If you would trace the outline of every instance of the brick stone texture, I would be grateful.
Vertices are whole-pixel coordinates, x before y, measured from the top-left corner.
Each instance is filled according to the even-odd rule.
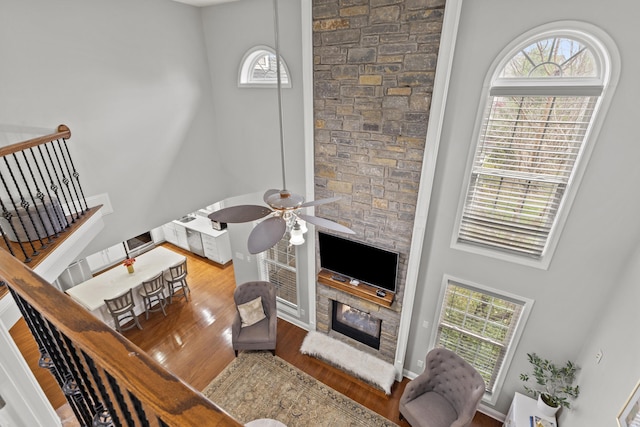
[[[421,170],[444,10],[446,0],[313,0],[314,123],[315,173],[316,198],[343,196],[339,202],[316,207],[316,215],[330,219],[349,227],[357,233],[351,239],[400,253],[396,299],[391,309],[398,319],[387,325],[397,334]],[[395,337],[392,349],[385,340],[384,359],[393,358]],[[318,307],[317,314],[321,315],[327,307]]]

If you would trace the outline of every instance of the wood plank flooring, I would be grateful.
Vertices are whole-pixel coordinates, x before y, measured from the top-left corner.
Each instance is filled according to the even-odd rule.
[[[213,262],[168,244],[163,245],[188,257],[188,281],[192,292],[190,301],[174,298],[174,303],[168,306],[166,318],[159,312],[152,313],[147,321],[142,315],[139,320],[144,330],[132,329],[124,332],[125,336],[173,373],[198,390],[202,390],[235,358],[231,343],[230,328],[235,311],[232,295],[236,285],[232,266],[222,267]],[[408,423],[399,420],[398,402],[408,380],[395,384],[390,396],[314,358],[301,354],[298,349],[307,332],[279,318],[276,355],[331,387],[401,426],[406,427]],[[38,352],[35,343],[22,319],[12,328],[10,332],[54,407],[58,408],[66,403],[48,371],[37,367]],[[502,423],[478,412],[471,427],[499,427]]]

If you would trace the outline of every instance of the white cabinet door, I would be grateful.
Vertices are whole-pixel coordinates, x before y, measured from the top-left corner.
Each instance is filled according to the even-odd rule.
[[[155,244],[159,244],[165,240],[163,228],[162,226],[155,228],[150,231],[153,241]]]
[[[231,260],[231,251],[228,233],[224,233],[216,237],[203,233],[202,234],[202,239],[204,248],[205,256],[210,259],[221,264],[225,264]]]
[[[87,262],[92,273],[95,273],[105,269],[125,259],[126,253],[122,242],[117,244],[86,257]]]
[[[174,227],[176,235],[177,241],[176,245],[186,250],[189,250],[189,244],[187,238],[186,228],[183,226],[174,223]]]
[[[164,224],[162,227],[163,232],[165,240],[170,243],[176,245],[178,244],[178,240],[176,234],[174,226],[174,224],[170,222],[171,223]]]

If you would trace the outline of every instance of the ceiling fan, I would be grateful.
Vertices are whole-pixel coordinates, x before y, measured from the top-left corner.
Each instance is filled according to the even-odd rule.
[[[338,223],[326,219],[305,214],[300,211],[305,208],[330,203],[337,201],[341,197],[334,197],[313,201],[305,202],[303,196],[291,192],[286,189],[286,176],[282,110],[280,57],[278,36],[279,31],[278,18],[278,0],[273,0],[277,89],[278,99],[280,142],[282,170],[282,189],[268,189],[263,196],[263,200],[269,206],[255,205],[240,205],[222,209],[210,214],[209,218],[214,221],[228,223],[241,223],[254,221],[263,218],[268,217],[254,227],[248,238],[248,249],[251,254],[257,254],[272,247],[281,240],[288,230],[291,236],[290,243],[295,244],[300,244],[304,243],[303,235],[306,230],[306,222],[328,229],[349,234],[356,234],[352,230]]]

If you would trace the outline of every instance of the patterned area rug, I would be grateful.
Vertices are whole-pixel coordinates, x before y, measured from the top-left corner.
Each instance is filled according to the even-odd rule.
[[[332,389],[284,361],[268,352],[242,352],[232,363],[205,388],[203,394],[241,422],[246,423],[254,419],[267,418],[275,419],[291,427],[313,427],[360,426],[365,427],[397,425]]]

